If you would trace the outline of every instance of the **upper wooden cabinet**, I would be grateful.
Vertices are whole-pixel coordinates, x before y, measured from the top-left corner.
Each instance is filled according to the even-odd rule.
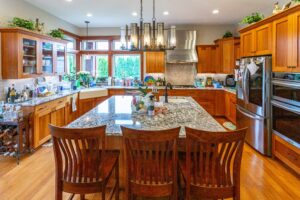
[[[1,45],[2,79],[17,79],[33,77],[44,75],[64,74],[66,70],[66,41],[55,39],[51,37],[22,29],[16,28],[6,28],[0,29],[1,35]]]
[[[277,14],[256,23],[240,30],[241,36],[241,50],[242,56],[257,56],[261,55],[272,54],[272,72],[300,72],[300,4]]]
[[[197,45],[198,61],[198,73],[217,73],[219,70],[220,72],[220,48],[216,45],[199,45],[198,47]]]
[[[165,52],[145,52],[144,57],[145,55],[145,65],[146,73],[165,73]]]
[[[220,71],[221,73],[232,74],[234,73],[234,69],[236,65],[236,59],[239,59],[240,55],[240,38],[227,38],[225,39],[219,40],[218,39],[217,44],[219,44],[221,51],[221,64],[220,62],[221,69]]]
[[[241,33],[241,56],[244,57],[252,56],[267,55],[272,53],[272,24],[270,23],[268,24],[267,24],[249,31]]]
[[[273,26],[274,31],[273,32],[274,37],[273,42],[274,42],[273,55],[273,72],[300,72],[300,45],[299,47],[300,41],[300,12],[296,12],[285,17],[274,21]]]

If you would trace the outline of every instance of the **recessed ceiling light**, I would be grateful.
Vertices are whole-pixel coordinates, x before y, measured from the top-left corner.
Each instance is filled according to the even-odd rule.
[[[164,15],[169,15],[169,12],[168,11],[164,11],[163,14]]]
[[[215,9],[211,12],[214,14],[218,14],[219,12],[219,10],[217,9]]]
[[[88,17],[92,17],[93,16],[92,13],[87,13],[86,16]]]
[[[72,0],[65,0],[68,2],[72,2]]]
[[[137,16],[139,14],[136,12],[132,12],[132,16]]]

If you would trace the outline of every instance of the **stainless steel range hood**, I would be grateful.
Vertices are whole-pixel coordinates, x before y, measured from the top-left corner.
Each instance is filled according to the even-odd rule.
[[[185,30],[177,30],[176,33],[176,38],[177,42],[176,49],[174,50],[167,50],[166,53],[166,57],[167,63],[174,64],[183,64],[196,63],[198,62],[198,58],[196,50],[197,31]]]

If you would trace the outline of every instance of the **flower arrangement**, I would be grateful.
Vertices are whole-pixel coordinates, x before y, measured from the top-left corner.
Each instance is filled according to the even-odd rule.
[[[94,79],[90,73],[91,72],[85,71],[81,71],[77,73],[77,78],[80,82],[80,85],[85,87],[89,87],[90,84]]]

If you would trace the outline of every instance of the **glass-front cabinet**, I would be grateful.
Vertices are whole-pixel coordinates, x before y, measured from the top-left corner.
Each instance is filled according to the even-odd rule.
[[[66,70],[66,45],[60,44],[56,44],[56,74],[64,74]]]
[[[38,44],[38,40],[31,39],[23,37],[22,40],[22,71],[24,76],[29,76],[35,74],[37,74],[38,68],[37,60]]]
[[[54,72],[54,60],[53,53],[54,55],[53,43],[49,42],[42,42],[42,73],[45,74],[53,74]]]

